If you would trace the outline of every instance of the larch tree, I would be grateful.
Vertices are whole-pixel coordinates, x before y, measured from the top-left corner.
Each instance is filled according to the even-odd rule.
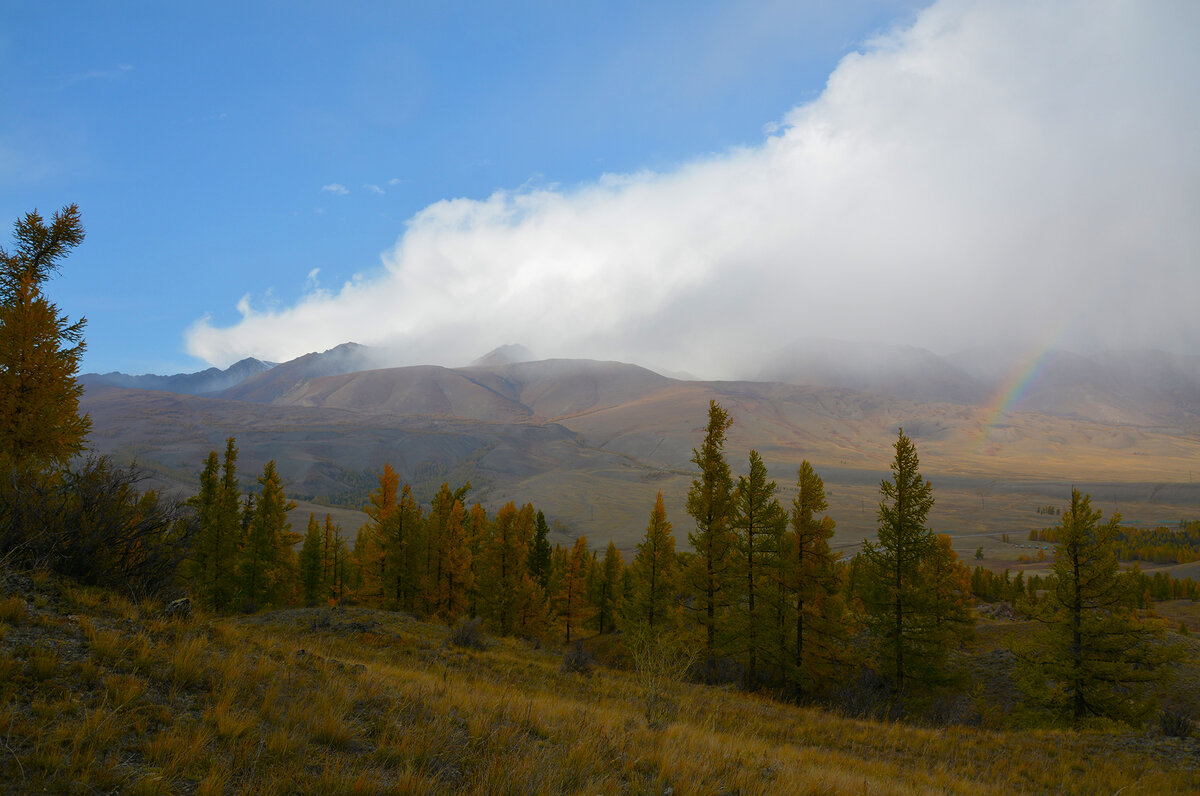
[[[1090,497],[1072,489],[1071,508],[1061,514],[1055,555],[1047,599],[1032,606],[1040,630],[1027,646],[1018,645],[1018,682],[1031,700],[1076,723],[1094,715],[1137,724],[1152,712],[1156,704],[1155,692],[1171,674],[1167,664],[1179,653],[1177,648],[1162,644],[1163,623],[1139,618],[1135,609],[1138,598],[1135,575],[1120,572],[1114,544],[1121,518],[1117,512],[1104,524],[1101,511],[1091,509]]]
[[[78,411],[83,388],[75,379],[85,347],[83,336],[86,319],[70,322],[43,293],[43,284],[59,269],[61,260],[85,238],[77,206],[68,205],[55,214],[48,226],[36,211],[27,214],[14,224],[14,249],[10,252],[0,247],[0,473],[38,473],[65,468],[72,457],[83,451],[91,419]]]
[[[398,551],[391,549],[398,510],[399,477],[389,463],[385,463],[379,478],[379,487],[368,495],[368,503],[363,507],[370,520],[361,530],[362,540],[361,546],[356,544],[356,554],[363,571],[360,596],[370,599],[374,604],[383,605],[394,604],[395,594],[395,572],[389,572],[388,563],[396,561]]]
[[[531,504],[519,509],[510,501],[499,509],[491,525],[491,533],[482,546],[480,597],[480,613],[500,635],[509,635],[516,630],[517,601],[523,577],[528,575],[527,567],[529,544],[535,522],[535,514]]]
[[[479,592],[482,575],[482,567],[484,544],[490,537],[490,522],[486,511],[480,503],[475,503],[468,513],[466,524],[467,530],[468,547],[471,555],[472,571],[472,580],[468,592],[468,605],[467,610],[469,617],[473,619],[478,616],[479,608]]]
[[[189,575],[194,585],[196,597],[202,604],[219,611],[231,608],[238,590],[236,569],[243,536],[240,499],[236,473],[237,448],[234,438],[230,436],[227,440],[223,464],[219,464],[217,452],[210,452],[200,478],[200,492],[188,502],[197,510],[198,527],[193,552],[193,560]]]
[[[933,636],[929,589],[923,574],[925,560],[935,552],[936,540],[927,525],[927,517],[934,504],[931,484],[920,476],[917,449],[901,429],[894,447],[895,457],[891,465],[892,478],[881,482],[880,491],[882,498],[878,513],[878,542],[864,542],[860,556],[863,565],[858,582],[865,610],[867,625],[875,642],[881,671],[898,697],[903,701],[906,686],[912,678],[924,684],[937,677],[944,667],[945,660]]]
[[[761,666],[772,662],[773,653],[778,650],[778,609],[782,604],[778,576],[782,537],[786,523],[786,516],[776,497],[777,482],[767,480],[767,470],[758,452],[751,449],[749,456],[749,474],[739,478],[733,497],[734,506],[731,523],[737,559],[737,578],[731,590],[738,596],[733,605],[732,639],[731,647],[743,655],[746,662],[746,683],[750,688],[757,685]]]
[[[627,615],[631,621],[652,628],[672,625],[676,621],[675,608],[679,587],[679,574],[672,525],[667,518],[662,495],[660,490],[642,542],[637,545],[637,551],[630,568],[631,598],[627,604]]]
[[[321,551],[321,581],[324,585],[323,596],[333,596],[335,589],[337,555],[339,547],[344,545],[341,535],[341,528],[334,523],[331,514],[327,513],[322,528]]]
[[[557,611],[557,598],[561,585],[569,566],[570,558],[570,551],[560,543],[556,543],[551,554],[551,564],[546,593],[548,599],[551,603],[551,614]]]
[[[732,422],[727,412],[714,401],[710,401],[705,437],[699,449],[693,449],[692,461],[699,469],[699,477],[693,480],[687,499],[687,511],[695,522],[695,530],[688,534],[688,540],[695,552],[686,575],[686,587],[693,597],[689,604],[705,634],[706,652],[710,659],[717,654],[719,630],[728,602],[728,585],[731,578],[730,561],[731,536],[729,524],[733,507],[733,481],[730,469],[724,457],[726,434]]]
[[[296,506],[285,497],[281,478],[276,471],[274,459],[264,466],[264,474],[257,479],[263,490],[255,503],[254,512],[241,557],[240,571],[243,603],[247,609],[252,611],[280,601],[286,597],[295,568],[293,546],[299,539],[299,535],[292,533],[286,514]]]
[[[926,558],[922,575],[928,592],[929,610],[931,616],[930,641],[936,651],[936,657],[946,661],[953,648],[966,641],[970,636],[975,623],[970,570],[960,559],[952,547],[952,538],[945,534],[936,534],[934,547],[930,555]]]
[[[237,564],[248,527],[243,521],[241,499],[236,466],[238,451],[235,437],[227,437],[222,463],[216,523],[219,530],[214,536],[212,565],[214,569],[212,581],[214,585],[213,604],[219,610],[224,610],[232,607],[237,595]],[[253,509],[253,499],[247,501],[247,512]]]
[[[810,693],[831,681],[844,654],[845,631],[844,610],[841,595],[841,581],[837,572],[837,554],[831,551],[829,541],[834,533],[835,523],[826,513],[828,505],[822,480],[808,461],[803,460],[798,472],[796,496],[792,503],[790,530],[784,541],[785,586],[790,597],[795,626],[791,641],[790,667],[792,680],[800,694]]]
[[[422,608],[426,613],[433,614],[437,612],[437,590],[441,575],[439,568],[446,560],[445,540],[444,535],[455,502],[465,502],[466,494],[472,489],[469,482],[456,490],[451,490],[448,482],[444,482],[432,500],[430,512],[425,523],[425,530],[422,541],[424,563],[420,578],[420,588]]]
[[[623,559],[614,542],[610,540],[604,559],[598,566],[594,599],[592,600],[598,632],[602,635],[616,629],[616,618],[621,608],[621,578],[624,567]]]
[[[556,610],[558,618],[564,629],[566,643],[571,644],[573,630],[577,635],[590,613],[590,608],[587,598],[587,580],[589,567],[592,559],[585,536],[580,535],[572,548],[556,596]]]
[[[306,531],[299,555],[299,576],[304,595],[304,599],[307,604],[314,604],[319,600],[322,589],[322,538],[321,527],[314,513],[310,513]]]
[[[401,488],[397,509],[391,521],[386,525],[383,540],[385,547],[384,574],[388,596],[384,603],[408,611],[415,610],[417,603],[420,559],[417,553],[423,548],[426,535],[426,520],[409,484],[404,484]]]
[[[470,550],[466,524],[467,515],[461,501],[455,500],[443,526],[438,546],[437,579],[434,600],[436,615],[444,621],[452,623],[468,609],[469,590],[473,584]]]
[[[326,558],[324,566],[328,567],[325,580],[327,594],[330,599],[339,602],[347,595],[347,568],[349,564],[350,552],[341,534],[341,527],[333,524],[331,516],[327,515],[323,530],[323,554]]]
[[[549,627],[549,608],[545,589],[533,579],[534,578],[526,572],[519,587],[515,606],[516,610],[516,630],[522,637],[541,639],[546,637]]]
[[[530,547],[528,566],[531,577],[544,589],[548,584],[552,549],[548,538],[549,526],[542,511],[538,510],[536,516],[534,537]]]
[[[211,594],[214,588],[213,577],[213,541],[214,531],[218,530],[216,521],[220,485],[218,456],[215,450],[210,452],[200,476],[200,489],[198,494],[189,499],[189,504],[196,509],[197,531],[191,559],[184,575],[193,585],[195,599],[206,605],[213,606]]]

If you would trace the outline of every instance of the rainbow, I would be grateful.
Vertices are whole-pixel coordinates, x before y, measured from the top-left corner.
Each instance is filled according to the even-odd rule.
[[[1034,348],[1031,353],[1018,362],[1003,381],[997,396],[987,403],[984,413],[984,420],[974,447],[976,453],[982,452],[990,436],[1005,415],[1012,411],[1012,407],[1021,400],[1030,388],[1054,349],[1050,343]]]

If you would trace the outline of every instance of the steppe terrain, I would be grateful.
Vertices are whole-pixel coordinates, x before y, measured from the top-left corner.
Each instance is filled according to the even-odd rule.
[[[1063,503],[1073,485],[1090,494],[1106,515],[1118,509],[1128,524],[1171,525],[1200,514],[1200,425],[1195,420],[1190,361],[1154,378],[1140,370],[1108,382],[1142,386],[1107,389],[1103,377],[1072,360],[1065,373],[1051,370],[1015,409],[999,413],[979,378],[945,363],[936,365],[905,350],[878,352],[909,360],[914,377],[897,381],[896,368],[878,370],[875,382],[820,371],[810,359],[776,370],[777,381],[692,381],[669,378],[630,364],[581,360],[506,362],[493,357],[469,368],[420,367],[377,368],[375,351],[348,345],[258,372],[229,389],[199,396],[90,384],[82,406],[92,416],[94,449],[143,464],[162,485],[193,492],[204,455],[237,437],[240,473],[248,485],[267,459],[275,459],[298,503],[293,522],[303,521],[309,511],[332,512],[350,536],[365,518],[359,509],[386,461],[426,500],[443,481],[473,483],[472,497],[493,509],[509,500],[535,503],[553,521],[561,541],[583,532],[598,546],[612,539],[628,553],[640,537],[659,489],[682,542],[688,526],[682,506],[692,477],[691,450],[699,442],[709,400],[719,401],[734,417],[726,455],[738,475],[751,448],[759,450],[788,502],[799,462],[807,458],[824,478],[838,532],[834,543],[849,548],[874,532],[879,481],[885,476],[898,427],[917,443],[924,475],[933,483],[937,504],[930,517],[934,530],[952,534],[961,555],[983,547],[986,561],[1003,566],[1030,552],[1017,546],[1032,529],[1054,522],[1036,509]]]

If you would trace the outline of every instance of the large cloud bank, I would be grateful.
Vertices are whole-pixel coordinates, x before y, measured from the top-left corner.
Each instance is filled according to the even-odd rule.
[[[347,341],[394,346],[398,363],[463,364],[498,344],[520,341],[540,356],[613,358],[709,376],[736,375],[782,344],[807,335],[902,342],[946,352],[1001,340],[1196,350],[1200,336],[1200,138],[1200,3],[1147,0],[1052,2],[946,0],[926,9],[910,27],[887,34],[842,60],[817,100],[791,110],[757,146],[698,159],[668,173],[610,174],[568,190],[525,190],[437,202],[412,218],[379,272],[330,293],[314,292],[290,308],[258,312],[243,302],[241,322],[224,329],[199,320],[188,332],[188,351],[218,365],[251,355],[278,361]]]

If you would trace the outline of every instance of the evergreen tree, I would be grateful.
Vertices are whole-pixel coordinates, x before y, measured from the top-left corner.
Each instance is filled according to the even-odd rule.
[[[549,526],[542,511],[538,510],[536,516],[534,536],[530,549],[528,569],[535,582],[543,588],[547,586],[551,561],[550,562],[552,549],[548,538]]]
[[[323,531],[323,552],[327,553],[328,573],[326,580],[328,597],[338,603],[347,595],[347,569],[350,557],[350,553],[341,534],[340,526],[333,525],[331,517],[327,515]]]
[[[791,529],[785,540],[786,586],[792,600],[792,609],[795,625],[791,648],[791,668],[793,681],[801,694],[810,693],[829,683],[842,656],[845,632],[844,611],[840,591],[841,584],[837,571],[837,555],[830,550],[829,541],[836,525],[827,514],[818,518],[828,507],[822,480],[806,459],[798,470],[797,493],[792,503]]]
[[[29,474],[65,468],[71,458],[84,450],[84,439],[91,425],[89,417],[78,414],[78,404],[84,388],[75,379],[85,347],[83,336],[85,318],[72,323],[44,295],[41,288],[68,252],[83,241],[84,232],[76,205],[68,205],[54,215],[48,227],[36,210],[14,223],[14,249],[11,253],[0,247],[0,473],[15,472]]]
[[[557,612],[557,599],[563,579],[569,567],[570,559],[570,551],[561,544],[557,542],[552,551],[550,572],[546,594],[553,604],[552,609]]]
[[[320,598],[322,587],[322,536],[321,527],[314,513],[311,512],[299,557],[300,579],[304,594],[306,604],[315,604]]]
[[[610,541],[603,561],[598,567],[597,585],[593,602],[599,635],[616,629],[615,619],[621,607],[621,577],[624,567],[623,559],[614,542]]]
[[[235,437],[227,437],[222,465],[216,522],[217,531],[213,537],[212,580],[214,586],[212,594],[214,608],[224,610],[232,607],[238,590],[237,577],[237,565],[248,527],[248,516],[245,523],[241,517],[241,499],[236,466],[238,453]],[[246,511],[252,514],[254,503],[252,495],[246,504]]]
[[[292,533],[285,514],[296,506],[285,498],[281,480],[272,459],[265,465],[263,475],[257,479],[263,490],[254,505],[254,511],[242,555],[239,570],[241,578],[243,604],[251,611],[279,602],[286,597],[295,568],[292,547],[299,539],[299,535]]]
[[[922,574],[929,596],[929,609],[932,619],[930,631],[930,643],[937,650],[936,655],[941,660],[947,659],[953,648],[969,638],[975,622],[975,618],[972,606],[971,577],[969,570],[952,548],[950,535],[936,534],[934,547],[930,556],[925,560]],[[1022,588],[1014,581],[1013,589]]]
[[[877,542],[864,542],[861,555],[863,573],[859,583],[868,627],[875,641],[882,674],[888,679],[896,694],[903,699],[907,682],[911,679],[926,683],[936,679],[943,669],[945,658],[932,632],[935,617],[931,616],[929,591],[922,573],[925,560],[935,552],[936,540],[926,524],[928,514],[934,503],[931,484],[921,478],[917,453],[914,445],[901,429],[895,447],[895,459],[891,465],[892,479],[881,481],[880,491],[883,498],[878,511],[879,526]]]
[[[1166,665],[1178,651],[1161,643],[1163,628],[1160,622],[1139,619],[1134,609],[1137,599],[1137,577],[1119,571],[1114,542],[1121,516],[1115,513],[1106,524],[1101,522],[1102,512],[1091,510],[1090,497],[1073,489],[1070,510],[1062,512],[1048,599],[1032,608],[1041,628],[1032,643],[1017,650],[1020,663],[1018,681],[1029,698],[1075,723],[1094,715],[1138,724],[1155,708],[1155,686],[1163,685],[1171,670]]]
[[[233,437],[227,439],[223,465],[220,466],[216,451],[210,452],[200,478],[200,492],[188,502],[196,508],[198,525],[190,576],[195,585],[196,597],[200,603],[219,611],[232,607],[237,591],[236,567],[243,534],[240,515],[240,499],[236,476],[237,448]]]
[[[439,568],[446,560],[445,534],[455,502],[463,502],[471,487],[469,482],[456,490],[450,490],[448,483],[443,483],[432,501],[430,513],[426,522],[423,543],[423,552],[424,564],[420,579],[421,604],[425,613],[436,613],[438,609],[437,591],[441,576]]]
[[[734,507],[731,524],[738,558],[737,563],[738,578],[734,590],[738,597],[734,604],[733,648],[739,651],[747,661],[746,684],[752,687],[757,684],[761,665],[768,663],[773,651],[777,650],[778,607],[782,605],[777,576],[782,536],[787,518],[776,497],[777,487],[775,481],[768,481],[766,467],[757,451],[751,450],[749,456],[749,474],[739,478],[733,495]]]
[[[420,560],[417,554],[425,545],[426,523],[420,506],[417,502],[409,485],[405,484],[401,489],[396,511],[391,521],[385,526],[382,540],[385,548],[384,575],[389,594],[385,604],[408,611],[415,610],[418,598],[418,567]]]
[[[473,577],[466,525],[466,514],[461,501],[455,500],[442,528],[438,546],[437,580],[434,601],[436,614],[446,622],[452,623],[468,608],[468,592],[473,582]]]
[[[479,587],[482,577],[482,568],[484,544],[490,535],[490,525],[486,511],[481,504],[477,503],[472,506],[467,519],[467,530],[468,546],[471,558],[472,579],[468,591],[468,615],[473,619],[478,616],[479,608]]]
[[[480,597],[480,612],[500,635],[509,635],[516,630],[517,601],[523,577],[528,575],[527,567],[529,544],[535,522],[535,513],[530,503],[518,511],[514,503],[509,502],[498,511],[491,525],[491,533],[482,546]]]
[[[321,582],[323,586],[323,596],[332,596],[335,590],[337,550],[339,545],[343,544],[340,533],[340,527],[335,525],[331,515],[327,513],[322,528],[321,551]]]
[[[723,621],[728,599],[727,589],[731,577],[729,553],[732,541],[729,526],[733,505],[733,479],[723,453],[727,431],[732,422],[727,412],[714,401],[710,401],[705,439],[699,449],[693,449],[692,461],[700,470],[699,477],[693,480],[687,499],[687,511],[696,522],[696,529],[687,536],[695,553],[687,573],[687,586],[693,597],[690,606],[704,630],[707,655],[711,658],[717,654],[719,625]]]
[[[216,530],[216,519],[220,484],[219,477],[219,460],[216,451],[211,451],[201,472],[199,493],[188,500],[188,504],[196,509],[197,523],[197,532],[191,561],[186,568],[186,578],[194,584],[194,596],[201,603],[211,606],[213,602],[213,537]]]
[[[651,628],[673,623],[675,602],[679,589],[679,574],[672,525],[667,519],[662,496],[660,491],[642,542],[637,545],[637,552],[630,567],[631,591],[627,614],[635,623],[642,623]]]

